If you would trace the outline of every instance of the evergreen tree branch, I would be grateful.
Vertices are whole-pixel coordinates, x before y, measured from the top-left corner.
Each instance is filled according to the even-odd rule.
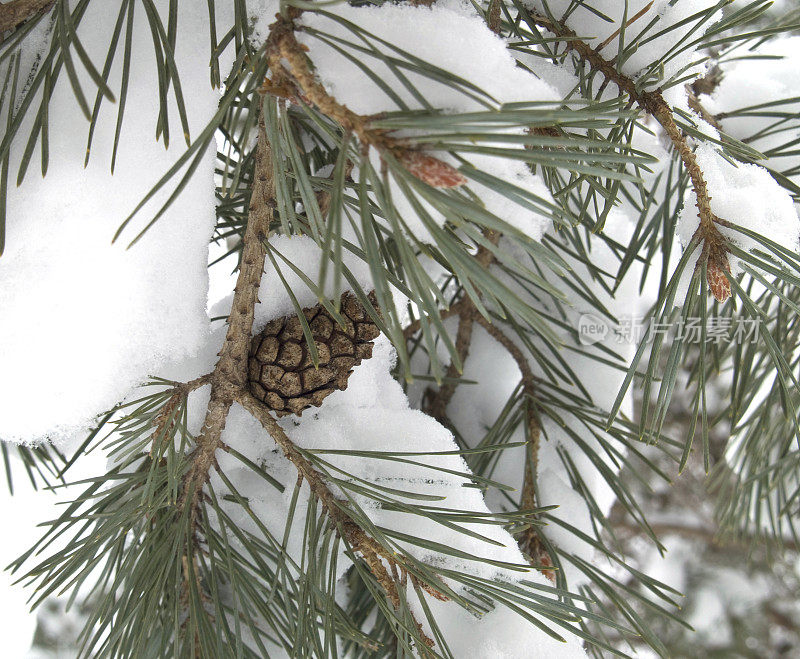
[[[175,415],[176,410],[179,405],[187,396],[191,392],[201,387],[211,383],[212,378],[210,374],[206,374],[188,382],[176,384],[173,389],[172,393],[156,418],[154,430],[152,434],[153,442],[149,455],[152,459],[156,446],[156,442],[162,438],[168,436],[172,436],[172,431],[177,422]]]
[[[202,573],[196,565],[196,552],[198,548],[197,528],[201,517],[202,490],[215,463],[215,451],[223,446],[221,437],[236,392],[247,385],[247,364],[254,312],[266,257],[265,239],[268,235],[274,207],[275,190],[270,151],[262,115],[260,113],[257,143],[255,149],[255,169],[248,221],[243,241],[242,257],[225,339],[213,372],[185,385],[180,385],[159,416],[154,437],[162,436],[163,430],[158,429],[172,416],[170,409],[173,399],[176,404],[184,390],[193,385],[211,383],[211,392],[202,431],[196,438],[196,447],[190,457],[192,466],[184,477],[182,493],[178,508],[182,512],[188,505],[191,533],[190,547],[182,558],[185,589],[183,598],[185,607],[188,611],[188,579],[199,581]],[[199,649],[199,638],[192,641]],[[198,582],[197,592],[204,593]]]
[[[523,511],[536,509],[536,479],[541,428],[534,409],[535,379],[527,359],[520,347],[496,325],[482,315],[472,299],[466,297],[442,312],[441,319],[458,315],[459,321],[456,337],[456,351],[463,367],[469,354],[475,323],[477,323],[509,353],[519,368],[522,379],[522,391],[525,398],[525,412],[526,434],[529,441],[520,506]],[[423,410],[445,425],[451,425],[447,415],[447,408],[454,395],[459,384],[459,369],[451,362],[446,373],[446,380],[438,390],[427,389],[423,398]],[[532,525],[524,530],[518,541],[522,550],[528,554],[535,565],[552,566],[553,562],[539,536],[539,530]],[[480,246],[473,259],[483,268],[488,268],[496,261],[491,251],[484,246]],[[407,340],[421,327],[418,320],[405,327],[404,334]],[[492,244],[497,245],[501,236],[497,232],[485,231],[484,235]],[[555,583],[555,574],[552,570],[542,569],[543,574]]]
[[[467,182],[466,178],[450,165],[431,156],[423,155],[415,148],[413,142],[391,136],[390,130],[374,127],[371,123],[380,116],[359,115],[331,96],[317,79],[306,53],[307,48],[296,40],[294,21],[302,15],[302,10],[290,7],[285,15],[279,15],[275,23],[270,26],[270,33],[267,40],[267,51],[271,78],[266,78],[260,91],[296,102],[305,102],[315,107],[323,114],[337,123],[348,134],[355,134],[365,151],[370,147],[374,147],[382,154],[390,154],[414,176],[435,187],[457,187]],[[284,63],[288,63],[288,70]]]
[[[435,392],[431,387],[426,390],[423,406],[424,411],[446,425],[449,424],[446,410],[455,393],[459,383],[460,368],[452,361],[446,372],[446,380]],[[459,319],[455,347],[462,369],[468,356],[472,339],[475,319],[474,315],[479,312],[473,301],[465,297],[464,304],[459,313]],[[488,268],[494,261],[494,256],[490,250],[481,245],[474,257],[477,263],[484,269]],[[495,245],[499,242],[500,234],[488,230],[483,233],[487,239]]]
[[[274,207],[275,190],[270,151],[262,115],[259,120],[258,138],[255,153],[255,169],[249,216],[244,238],[240,268],[228,323],[228,330],[214,370],[210,376],[211,396],[202,432],[197,438],[197,447],[192,456],[192,467],[184,482],[184,502],[190,501],[194,518],[200,494],[213,464],[215,451],[222,446],[221,435],[225,425],[227,414],[234,400],[235,392],[247,385],[247,365],[254,313],[266,256],[264,241],[268,235]]]
[[[294,20],[302,16],[302,11],[295,8],[289,8],[286,17],[279,15],[275,23],[270,26],[270,33],[266,43],[272,77],[265,81],[262,91],[284,98],[295,99],[298,95],[304,100],[315,106],[324,114],[338,123],[343,129],[356,135],[363,145],[376,147],[382,149],[388,146],[384,131],[368,128],[369,118],[355,113],[332,97],[317,79],[310,65],[303,46],[296,39]],[[284,62],[288,63],[288,68],[284,66]]]
[[[270,146],[267,138],[262,114],[259,119],[258,139],[255,151],[254,179],[247,225],[244,235],[240,269],[228,322],[228,330],[214,370],[211,374],[180,387],[180,392],[200,381],[211,384],[211,394],[202,431],[196,440],[197,447],[191,457],[192,465],[184,480],[181,508],[190,505],[190,517],[195,530],[199,519],[203,488],[215,463],[215,452],[224,446],[221,438],[229,411],[234,402],[238,402],[262,424],[298,470],[298,478],[304,479],[347,541],[362,557],[395,608],[400,607],[402,599],[396,582],[381,559],[386,560],[394,572],[398,567],[403,575],[408,574],[390,552],[349,518],[312,464],[300,453],[266,407],[247,391],[247,366],[254,314],[266,256],[265,243],[275,207],[275,185],[271,162]],[[184,572],[199,578],[200,570],[187,566],[193,557],[183,556]],[[418,583],[412,575],[412,580],[434,597],[447,599],[426,584]],[[433,641],[425,635],[420,624],[415,621],[421,638],[428,648],[433,647]],[[168,402],[159,418],[165,421],[170,417]]]
[[[397,580],[390,574],[383,562],[384,559],[391,568],[393,573],[407,574],[397,556],[368,534],[348,516],[344,509],[344,504],[338,500],[326,484],[323,477],[297,448],[266,407],[247,391],[242,390],[236,398],[237,402],[261,423],[297,470],[299,479],[306,481],[311,491],[319,501],[341,535],[354,550],[360,554],[395,608],[399,608],[402,600],[398,588]],[[419,582],[412,574],[411,579],[424,590],[438,599],[446,601],[447,597],[426,584]],[[421,638],[428,648],[433,648],[434,642],[423,631],[419,622],[415,621]],[[423,657],[427,653],[423,648]]]
[[[678,153],[696,196],[696,202],[700,222],[695,235],[702,241],[702,253],[697,266],[707,262],[709,286],[717,299],[722,302],[730,296],[730,285],[722,272],[730,272],[725,239],[715,225],[721,221],[711,210],[710,199],[703,173],[691,148],[675,120],[671,109],[659,91],[648,91],[638,88],[634,80],[618,70],[614,63],[604,58],[599,51],[605,44],[596,49],[580,39],[574,31],[562,23],[540,15],[534,15],[532,22],[554,34],[565,43],[567,49],[573,52],[594,71],[598,72],[608,81],[614,82],[622,92],[626,93],[639,107],[653,116],[663,129]]]
[[[14,0],[0,5],[0,33],[14,29],[39,14],[50,10],[55,3],[55,0]]]

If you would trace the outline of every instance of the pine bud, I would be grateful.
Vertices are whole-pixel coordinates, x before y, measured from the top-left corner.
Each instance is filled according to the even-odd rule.
[[[726,256],[719,261],[715,259],[709,258],[706,268],[707,274],[707,282],[710,290],[715,299],[719,302],[723,302],[731,296],[731,289],[730,282],[724,273],[731,271]]]
[[[395,155],[408,172],[432,187],[439,188],[455,188],[467,183],[467,179],[452,166],[434,157],[417,150],[404,149],[395,151]]]

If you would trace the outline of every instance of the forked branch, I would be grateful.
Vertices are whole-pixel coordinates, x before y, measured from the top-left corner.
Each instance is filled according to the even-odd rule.
[[[389,572],[384,561],[393,569],[399,565],[393,554],[368,534],[345,513],[322,477],[295,446],[264,404],[251,395],[247,388],[249,351],[255,310],[266,257],[266,244],[275,206],[275,185],[270,148],[261,114],[255,151],[254,180],[239,272],[228,322],[227,332],[216,366],[211,374],[177,387],[157,419],[155,436],[163,433],[178,400],[190,390],[204,384],[211,384],[211,394],[202,431],[196,439],[196,448],[190,457],[192,465],[184,479],[180,508],[184,511],[188,505],[195,550],[199,545],[197,527],[201,515],[202,491],[216,462],[216,450],[225,448],[222,437],[228,414],[234,402],[238,402],[262,424],[298,471],[298,476],[307,482],[329,517],[351,547],[360,554],[396,609],[401,603],[397,581]],[[415,621],[425,647],[419,651],[424,657],[434,642],[425,635],[419,623]],[[417,584],[435,597],[447,599],[427,584]],[[191,573],[199,580],[201,571],[184,567],[185,575]],[[184,566],[189,566],[194,556],[182,556]]]

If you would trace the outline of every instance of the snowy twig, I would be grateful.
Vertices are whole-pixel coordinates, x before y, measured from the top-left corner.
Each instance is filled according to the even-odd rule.
[[[316,78],[305,53],[307,49],[296,40],[294,22],[303,12],[295,8],[289,8],[286,17],[279,15],[275,23],[270,26],[270,32],[267,42],[267,49],[272,77],[264,82],[262,91],[279,97],[292,98],[299,92],[305,101],[317,107],[321,112],[335,121],[346,130],[356,135],[364,146],[372,146],[383,149],[390,147],[384,131],[368,128],[370,118],[357,114],[331,96]]]
[[[183,487],[179,507],[182,511],[188,506],[192,541],[197,544],[195,536],[200,513],[201,494],[215,460],[215,451],[222,446],[221,437],[236,392],[246,385],[249,348],[255,308],[266,256],[264,242],[268,234],[273,211],[275,193],[270,151],[262,116],[260,116],[258,138],[255,150],[254,179],[248,221],[244,237],[240,268],[228,323],[228,330],[216,365],[212,373],[199,380],[211,384],[211,393],[202,430],[196,439],[196,448],[190,457],[191,467],[183,480]],[[189,570],[189,564],[196,564],[193,552],[191,556],[183,555],[184,574],[188,580],[190,572],[196,580],[200,580],[200,569]],[[204,590],[198,587],[198,593]]]
[[[644,110],[653,116],[663,128],[679,155],[691,182],[696,198],[699,220],[696,236],[701,240],[703,245],[701,258],[697,262],[698,268],[703,263],[707,264],[709,286],[717,299],[722,301],[730,296],[730,284],[723,273],[730,271],[725,240],[716,225],[721,221],[711,209],[707,185],[694,153],[674,119],[673,112],[659,91],[647,91],[638,89],[633,79],[620,72],[617,67],[585,42],[579,39],[574,31],[559,22],[538,15],[533,17],[534,22],[563,40],[568,50],[572,50],[595,71],[599,72],[606,80],[614,83]]]
[[[193,537],[199,519],[203,488],[216,461],[215,451],[225,448],[221,438],[228,414],[234,402],[238,402],[258,420],[274,439],[297,469],[299,478],[305,480],[347,542],[361,555],[395,607],[402,603],[397,584],[384,564],[385,559],[394,572],[396,568],[406,573],[393,554],[368,534],[346,514],[321,476],[295,446],[265,406],[248,392],[247,385],[247,367],[254,315],[266,257],[266,242],[275,204],[275,189],[270,150],[262,114],[259,118],[258,140],[255,149],[254,181],[247,225],[243,240],[241,263],[228,323],[228,330],[216,365],[212,373],[182,385],[178,385],[157,419],[154,438],[161,435],[179,400],[190,391],[205,384],[211,384],[211,392],[203,428],[196,440],[197,447],[190,457],[193,464],[184,479],[181,509],[188,505]],[[425,583],[421,584],[412,575],[412,581],[438,599],[447,599]],[[429,648],[434,645],[417,622],[420,637]],[[183,556],[185,567],[193,557]],[[194,575],[199,578],[200,570],[194,569]]]
[[[49,10],[55,2],[55,0],[13,0],[10,2],[0,5],[0,34],[15,28],[42,12]]]
[[[387,130],[375,128],[369,124],[377,117],[357,114],[331,96],[316,77],[309,59],[306,54],[307,47],[299,43],[295,35],[295,21],[302,13],[302,9],[288,8],[286,16],[278,15],[276,22],[271,25],[267,45],[267,51],[272,77],[264,80],[261,91],[282,98],[286,98],[296,102],[300,100],[315,107],[322,113],[340,125],[346,134],[354,134],[358,139],[365,154],[372,146],[381,154],[392,154],[409,173],[434,187],[453,188],[465,184],[468,180],[451,165],[415,149],[412,141],[392,137]]]
[[[179,403],[186,398],[189,393],[211,382],[211,374],[207,374],[185,383],[179,383],[175,385],[169,398],[156,418],[155,423],[155,428],[152,434],[153,442],[150,452],[151,459],[157,442],[160,438],[171,437],[170,431],[177,421],[173,416]],[[168,423],[171,428],[166,428]]]
[[[240,268],[228,323],[228,330],[214,370],[210,376],[211,394],[202,431],[197,438],[197,447],[192,456],[192,466],[184,481],[184,503],[191,500],[192,520],[196,519],[196,510],[200,493],[214,462],[215,451],[221,446],[221,435],[236,392],[247,384],[247,369],[253,319],[266,257],[265,239],[268,235],[274,207],[275,190],[271,162],[270,146],[267,139],[263,120],[261,116],[255,155],[254,180],[247,225],[244,237]]]
[[[440,314],[442,319],[458,315],[459,319],[455,348],[463,367],[468,356],[475,323],[477,323],[509,353],[516,363],[521,373],[523,393],[526,398],[525,412],[528,436],[530,441],[528,458],[525,462],[524,481],[520,504],[522,509],[531,510],[536,507],[535,485],[538,462],[539,445],[541,429],[534,410],[535,378],[525,355],[518,345],[495,324],[481,314],[473,301],[466,297]],[[442,423],[448,426],[447,408],[458,386],[458,370],[452,362],[446,373],[447,381],[437,390],[427,389],[425,393],[424,411]],[[535,529],[531,526],[519,541],[522,548],[536,563],[549,566],[552,562]],[[474,257],[482,268],[489,268],[495,260],[492,251],[481,245]],[[420,321],[415,321],[404,329],[404,335],[407,340],[420,329]],[[498,232],[488,231],[484,235],[492,244],[497,245],[501,236]],[[555,579],[553,571],[544,569],[543,573],[551,580]]]
[[[299,478],[307,482],[311,491],[320,502],[325,511],[349,546],[361,555],[375,578],[382,587],[395,608],[399,608],[401,601],[397,580],[393,578],[383,561],[387,562],[393,572],[408,573],[398,561],[397,555],[390,551],[368,534],[350,518],[344,509],[345,503],[336,498],[325,482],[324,478],[298,449],[266,407],[247,391],[242,391],[235,400],[257,419],[282,449],[286,458],[296,467]],[[438,599],[446,601],[446,597],[426,584],[419,582],[412,576],[412,580],[424,590]],[[433,647],[434,643],[422,630],[421,625],[416,622],[421,637],[428,647]]]
[[[446,409],[455,393],[459,383],[458,377],[460,373],[455,363],[450,363],[445,376],[447,380],[436,391],[429,387],[425,393],[424,411],[442,423],[448,424]],[[479,313],[473,301],[465,297],[458,310],[459,322],[456,337],[455,349],[462,366],[462,368],[468,356],[472,339],[475,315]],[[490,250],[480,245],[474,258],[482,268],[486,269],[494,262],[494,256]],[[500,234],[493,231],[485,231],[484,236],[495,245],[499,242]]]

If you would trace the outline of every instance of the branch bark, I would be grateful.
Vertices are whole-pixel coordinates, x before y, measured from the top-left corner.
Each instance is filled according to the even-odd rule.
[[[527,437],[529,442],[524,468],[523,488],[520,503],[521,510],[533,510],[536,506],[535,484],[537,472],[541,429],[534,407],[535,379],[527,358],[519,346],[496,325],[480,313],[472,300],[466,297],[441,313],[442,319],[458,315],[459,319],[455,348],[463,366],[468,356],[475,323],[479,324],[511,355],[520,370],[523,390],[526,400],[525,416]],[[451,425],[447,412],[447,407],[454,395],[459,383],[456,379],[459,373],[452,362],[445,375],[450,379],[437,390],[427,388],[423,400],[423,407],[426,412],[445,425]],[[520,547],[531,557],[534,564],[546,567],[553,565],[552,560],[539,537],[537,529],[532,526],[519,538]],[[496,259],[488,248],[480,246],[474,258],[482,268],[489,268]],[[415,321],[404,329],[404,335],[407,340],[420,329],[420,321]],[[498,245],[501,235],[493,231],[486,231],[484,235],[492,244]],[[555,583],[555,574],[552,570],[542,569],[546,577]]]
[[[266,256],[265,242],[267,238],[275,204],[275,185],[271,162],[271,150],[261,115],[256,146],[254,177],[248,220],[243,242],[243,251],[224,343],[214,370],[210,376],[211,395],[202,431],[196,441],[197,446],[192,456],[192,466],[184,481],[184,503],[190,505],[192,519],[195,523],[200,494],[215,460],[214,453],[222,446],[221,437],[228,413],[236,395],[247,384],[247,366],[254,313]]]
[[[259,118],[259,127],[255,155],[254,180],[247,226],[243,240],[243,251],[225,339],[212,374],[193,382],[211,383],[211,394],[202,431],[196,439],[196,448],[191,457],[192,465],[184,480],[181,509],[188,505],[194,538],[200,514],[202,491],[216,462],[214,453],[224,446],[221,438],[229,411],[234,402],[238,402],[263,425],[298,471],[298,476],[305,480],[347,542],[361,555],[395,607],[401,604],[397,583],[384,564],[384,559],[392,568],[399,567],[405,573],[395,556],[350,519],[321,476],[297,449],[267,408],[249,393],[247,386],[248,362],[255,308],[266,257],[266,243],[275,206],[275,185],[270,149],[262,114]],[[428,656],[434,641],[425,635],[419,623],[415,621],[426,648],[420,648],[421,655]],[[430,594],[441,599],[448,599],[425,584],[418,584]],[[165,423],[169,416],[169,400],[163,413]],[[183,556],[184,565],[193,560],[193,556]],[[199,579],[199,570],[193,572]]]
[[[55,0],[13,0],[4,4],[0,4],[0,34],[16,28],[40,13],[47,11],[53,6]]]

